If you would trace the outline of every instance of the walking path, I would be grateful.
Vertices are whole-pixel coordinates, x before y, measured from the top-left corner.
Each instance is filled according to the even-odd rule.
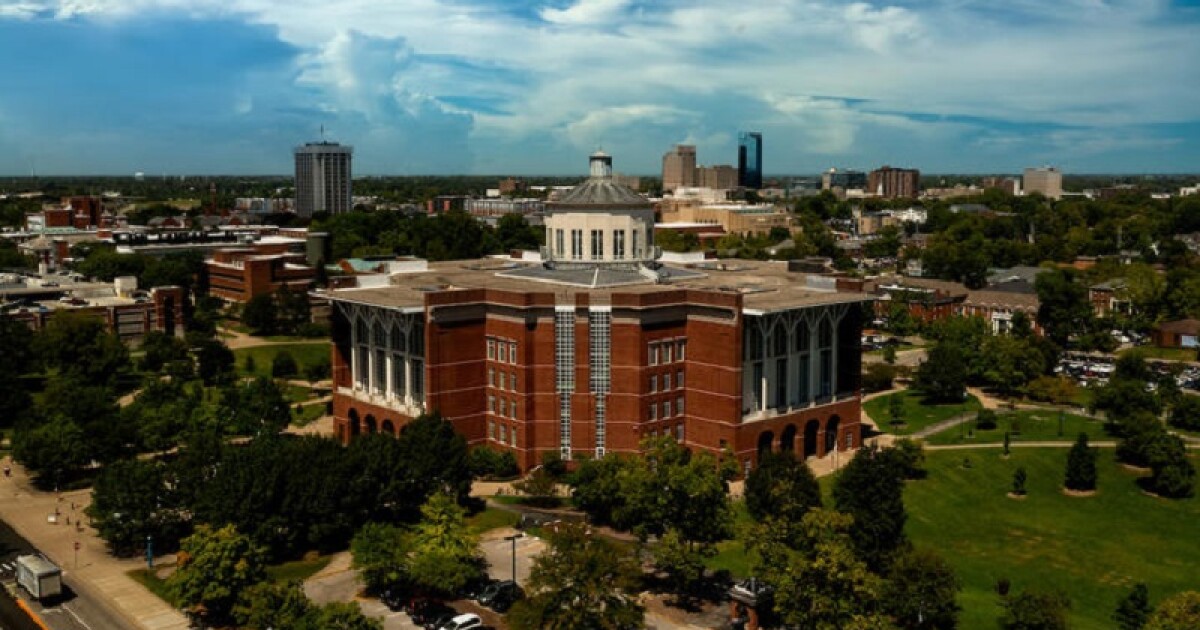
[[[128,571],[144,567],[144,561],[139,558],[119,559],[110,555],[104,542],[90,526],[79,527],[78,523],[91,501],[91,489],[64,492],[58,494],[40,491],[34,488],[23,467],[4,457],[2,464],[11,467],[12,477],[0,478],[0,517],[20,535],[63,569],[65,579],[77,592],[127,622],[125,627],[149,630],[186,630],[189,626],[184,616],[127,575]],[[56,523],[49,519],[57,513]]]
[[[324,338],[301,339],[285,341],[274,341],[240,332],[227,328],[218,328],[218,337],[232,350],[254,347],[280,345],[292,345],[320,343],[329,339]]]

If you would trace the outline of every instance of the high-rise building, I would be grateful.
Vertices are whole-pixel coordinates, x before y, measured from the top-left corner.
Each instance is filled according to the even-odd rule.
[[[1063,192],[1061,171],[1055,167],[1046,166],[1038,168],[1028,168],[1024,169],[1023,184],[1024,194],[1039,193],[1048,198],[1056,200],[1061,199]]]
[[[715,166],[701,167],[697,169],[698,175],[697,179],[699,187],[720,190],[726,190],[738,187],[738,172],[733,166],[727,165],[713,165]]]
[[[868,175],[868,192],[887,199],[902,198],[914,198],[918,197],[920,174],[919,170],[895,168],[886,165],[881,168],[873,171]]]
[[[836,188],[843,190],[863,190],[867,188],[867,176],[865,172],[855,170],[830,168],[827,172],[822,174],[821,185],[822,190],[832,190]]]
[[[739,132],[738,159],[738,182],[739,186],[750,189],[761,189],[763,180],[762,157],[762,134],[758,132]]]
[[[295,210],[298,215],[307,217],[316,212],[326,212],[333,214],[348,212],[352,209],[351,171],[352,147],[324,141],[311,143],[295,148]]]
[[[696,187],[696,148],[692,145],[677,145],[663,156],[662,178],[664,191],[672,191],[681,187]]]

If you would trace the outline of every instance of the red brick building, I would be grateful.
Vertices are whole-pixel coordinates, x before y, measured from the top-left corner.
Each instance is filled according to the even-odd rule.
[[[262,247],[221,249],[213,253],[213,257],[205,263],[209,276],[210,292],[214,296],[230,302],[244,303],[259,294],[274,293],[286,285],[291,291],[306,292],[315,278],[315,269],[306,264],[304,253],[284,253],[288,246],[282,244],[280,253],[263,253]]]
[[[387,286],[331,290],[335,432],[343,441],[372,431],[397,434],[420,413],[440,411],[471,444],[512,451],[523,469],[538,464],[545,452],[596,457],[609,452],[637,452],[641,439],[669,434],[691,448],[715,452],[730,448],[747,471],[766,450],[791,450],[803,456],[819,456],[860,446],[860,339],[867,295],[841,290],[831,278],[788,271],[786,264],[748,261],[707,262],[687,267],[660,266],[650,233],[639,238],[636,231],[653,224],[652,210],[645,200],[611,182],[610,171],[594,163],[593,178],[548,208],[547,227],[551,236],[543,264],[523,265],[498,259],[431,264],[426,272],[390,276]]]
[[[872,171],[868,177],[868,193],[889,199],[900,198],[917,198],[919,190],[920,171],[915,169],[906,169],[884,166],[879,169]]]

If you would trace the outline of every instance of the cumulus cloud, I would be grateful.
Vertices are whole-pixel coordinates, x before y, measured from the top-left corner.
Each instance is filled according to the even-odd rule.
[[[1196,15],[1175,4],[1154,0],[1014,0],[999,5],[991,0],[872,1],[618,0],[339,0],[0,0],[0,20],[92,20],[102,29],[150,16],[179,15],[195,20],[239,20],[269,29],[296,52],[291,74],[269,77],[287,86],[248,85],[229,96],[230,108],[243,117],[265,112],[288,97],[303,96],[303,105],[366,137],[359,144],[430,141],[437,149],[421,152],[428,165],[391,156],[385,164],[408,170],[490,169],[510,163],[536,169],[537,156],[507,157],[535,146],[544,170],[557,170],[564,154],[599,143],[641,152],[626,159],[632,170],[654,171],[667,144],[682,138],[712,138],[714,152],[728,153],[737,128],[767,128],[781,140],[768,155],[779,168],[803,168],[834,155],[862,161],[864,167],[892,152],[878,138],[944,143],[927,153],[944,155],[936,169],[954,165],[960,146],[987,147],[986,155],[1013,160],[1030,142],[1047,150],[1107,152],[1114,161],[1123,159],[1116,144],[1048,142],[1040,125],[1068,127],[1097,138],[1135,136],[1137,125],[1195,122],[1200,106],[1195,59],[1200,58]],[[451,134],[447,142],[433,140],[430,129]]]

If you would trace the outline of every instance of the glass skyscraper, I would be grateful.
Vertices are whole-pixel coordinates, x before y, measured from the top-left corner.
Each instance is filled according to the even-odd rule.
[[[763,176],[762,165],[762,134],[758,132],[739,132],[738,162],[738,183],[740,187],[751,189],[762,189]]]

